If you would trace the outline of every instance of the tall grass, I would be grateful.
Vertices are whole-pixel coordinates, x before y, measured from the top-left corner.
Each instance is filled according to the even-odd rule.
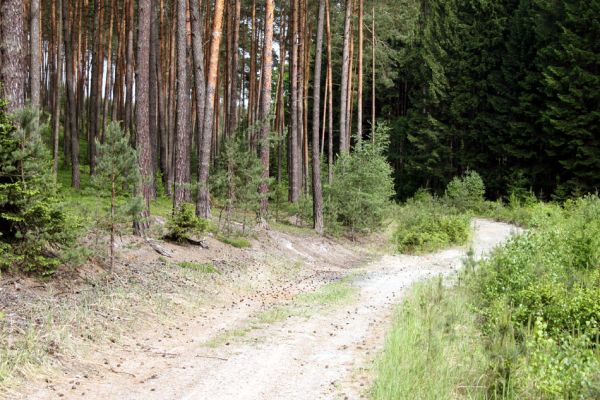
[[[376,380],[370,397],[375,400],[406,399],[425,399],[436,400],[460,398],[476,398],[481,396],[485,389],[481,384],[481,379],[486,372],[487,358],[480,332],[478,331],[476,317],[469,309],[469,299],[463,288],[447,289],[439,279],[416,285],[396,312],[392,328],[386,339],[384,351],[375,364]]]

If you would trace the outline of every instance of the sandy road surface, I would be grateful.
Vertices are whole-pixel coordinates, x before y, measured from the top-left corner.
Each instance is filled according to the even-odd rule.
[[[465,255],[465,249],[450,249],[430,255],[416,256],[386,256],[368,265],[362,278],[357,279],[358,293],[355,301],[328,311],[319,312],[309,317],[291,317],[252,331],[243,338],[225,341],[214,349],[205,345],[206,341],[235,316],[224,314],[202,330],[173,332],[169,345],[136,343],[127,355],[120,354],[108,355],[104,362],[105,373],[98,377],[74,376],[65,378],[64,382],[39,390],[26,396],[32,399],[137,399],[150,400],[181,399],[234,400],[255,399],[360,399],[368,385],[368,376],[363,370],[381,346],[393,306],[399,302],[406,289],[419,280],[441,274],[448,275],[460,268]],[[476,255],[481,256],[506,239],[516,229],[510,225],[477,219],[473,245]],[[152,352],[135,349],[136,345],[140,348],[152,348]]]

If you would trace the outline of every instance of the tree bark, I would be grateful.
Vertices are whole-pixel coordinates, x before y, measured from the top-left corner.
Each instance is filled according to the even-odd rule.
[[[40,0],[31,0],[30,17],[31,15],[30,24],[30,72],[31,105],[34,107],[40,107],[41,64],[41,53],[40,20]]]
[[[63,34],[64,39],[66,78],[66,100],[65,117],[70,135],[71,169],[71,185],[78,190],[80,186],[79,159],[79,143],[76,119],[77,107],[75,96],[75,75],[73,47],[73,40],[71,34],[74,28],[69,23],[69,0],[62,0]]]
[[[140,194],[144,197],[145,208],[142,214],[142,220],[138,221],[137,228],[138,234],[142,233],[148,226],[147,218],[150,214],[150,202],[155,196],[155,192],[151,154],[150,131],[150,122],[148,117],[150,112],[149,85],[150,85],[150,44],[151,22],[151,0],[140,0],[138,4],[139,15],[138,16],[138,34],[136,86],[136,145],[141,178],[141,187]]]
[[[341,87],[340,116],[340,153],[348,153],[350,149],[350,142],[349,133],[347,132],[348,122],[348,116],[349,112],[348,107],[348,92],[349,82],[348,82],[350,62],[351,26],[352,11],[353,5],[353,0],[346,0],[346,7],[344,27],[344,38],[342,62]]]
[[[135,0],[128,0],[127,5],[127,43],[126,50],[127,54],[126,59],[126,83],[127,87],[125,105],[125,130],[132,132],[133,108],[134,67],[135,63],[134,54],[134,23],[135,19],[134,14],[134,6]]]
[[[327,47],[328,57],[327,66],[329,79],[328,83],[329,101],[329,107],[328,112],[329,116],[328,121],[328,128],[329,132],[328,139],[328,184],[331,185],[333,181],[333,104],[333,80],[332,57],[331,31],[330,14],[330,5],[329,0],[326,0],[326,19],[327,41]]]
[[[189,170],[190,166],[189,162],[190,124],[190,95],[188,79],[187,62],[187,0],[177,0],[177,36],[176,40],[177,48],[177,113],[174,162],[174,208],[178,208],[182,203],[190,199],[190,190],[188,186]]]
[[[323,200],[321,184],[320,159],[319,153],[320,113],[320,101],[321,81],[323,34],[324,26],[325,0],[320,0],[319,7],[315,61],[314,82],[312,134],[312,153],[313,197],[313,223],[315,231],[319,234],[323,234],[324,229],[323,214]]]
[[[289,201],[295,203],[299,200],[300,194],[300,184],[298,166],[298,162],[300,159],[298,144],[298,109],[299,105],[298,90],[298,38],[299,34],[298,30],[298,0],[291,0],[291,16],[292,34],[290,35],[291,45],[290,70],[290,81],[291,107],[290,112],[291,120],[288,149],[289,157],[288,163],[289,179]]]
[[[194,70],[194,82],[196,94],[196,115],[198,123],[198,127],[196,136],[197,140],[197,151],[198,161],[202,156],[202,149],[204,130],[203,132],[204,115],[206,103],[206,88],[204,51],[202,34],[203,30],[200,12],[199,5],[197,0],[191,0],[190,4],[191,8],[191,18],[192,46]],[[200,162],[198,165],[198,176],[200,176]]]
[[[2,96],[8,101],[7,110],[9,114],[23,107],[25,103],[25,34],[23,2],[19,0],[1,0],[0,5],[0,80],[2,83]]]
[[[266,0],[264,34],[263,63],[263,68],[261,76],[262,86],[261,117],[260,115],[261,129],[260,154],[263,167],[262,180],[259,191],[261,195],[259,213],[259,219],[261,223],[266,224],[268,208],[268,181],[269,177],[270,145],[269,137],[271,128],[270,117],[273,59],[272,55],[273,51],[273,34],[274,12],[274,0]]]
[[[359,0],[358,37],[358,74],[357,113],[357,137],[362,141],[363,133],[363,42],[364,6],[364,0]]]
[[[213,24],[208,67],[208,76],[206,88],[206,102],[204,114],[203,137],[202,143],[198,143],[202,148],[200,162],[198,181],[198,196],[196,208],[196,214],[201,217],[206,218],[210,218],[210,197],[208,185],[209,170],[210,164],[210,154],[215,103],[215,94],[219,69],[219,54],[222,32],[224,0],[215,0]]]
[[[60,112],[60,83],[62,79],[62,47],[61,43],[62,39],[61,35],[62,5],[62,0],[52,3],[53,37],[53,76],[52,80],[53,84],[52,93],[52,142],[53,164],[53,172],[56,176],[58,172],[59,146]]]

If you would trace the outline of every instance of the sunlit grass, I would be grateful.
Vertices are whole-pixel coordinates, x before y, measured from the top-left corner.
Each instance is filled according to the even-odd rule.
[[[484,398],[485,389],[477,383],[484,376],[487,363],[483,342],[478,331],[476,317],[469,309],[468,297],[461,287],[448,288],[443,285],[441,279],[420,284],[413,288],[409,295],[394,315],[392,329],[387,335],[384,350],[377,360],[375,366],[376,381],[369,396],[374,400],[413,399],[433,400],[465,398]]]

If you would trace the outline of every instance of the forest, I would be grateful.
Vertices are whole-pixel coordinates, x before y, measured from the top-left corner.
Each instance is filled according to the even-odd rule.
[[[600,199],[600,0],[561,0],[0,0],[0,373],[0,396],[29,398],[18,388],[62,354],[81,355],[79,342],[59,347],[67,337],[103,337],[98,343],[117,343],[112,326],[135,315],[168,315],[180,305],[174,297],[188,298],[190,315],[197,315],[212,284],[220,288],[218,300],[236,305],[259,294],[264,297],[242,328],[229,326],[205,339],[211,349],[269,328],[296,318],[334,314],[353,302],[396,311],[377,320],[387,331],[364,385],[368,398],[590,399],[600,395]],[[390,274],[405,289],[393,305],[381,304],[358,285],[378,268],[391,274],[386,257],[394,257],[396,268],[416,256],[432,279]],[[286,303],[260,286],[274,283],[285,293]],[[306,386],[305,398],[330,398]],[[462,264],[460,270],[443,256],[454,248],[462,253],[447,256]],[[159,398],[183,398],[184,392],[172,393]],[[312,282],[324,269],[332,276]],[[441,258],[441,271],[427,255]],[[151,299],[134,306],[130,297]],[[104,393],[91,384],[87,395]],[[457,369],[456,380],[444,372]],[[52,334],[53,323],[64,327]]]

